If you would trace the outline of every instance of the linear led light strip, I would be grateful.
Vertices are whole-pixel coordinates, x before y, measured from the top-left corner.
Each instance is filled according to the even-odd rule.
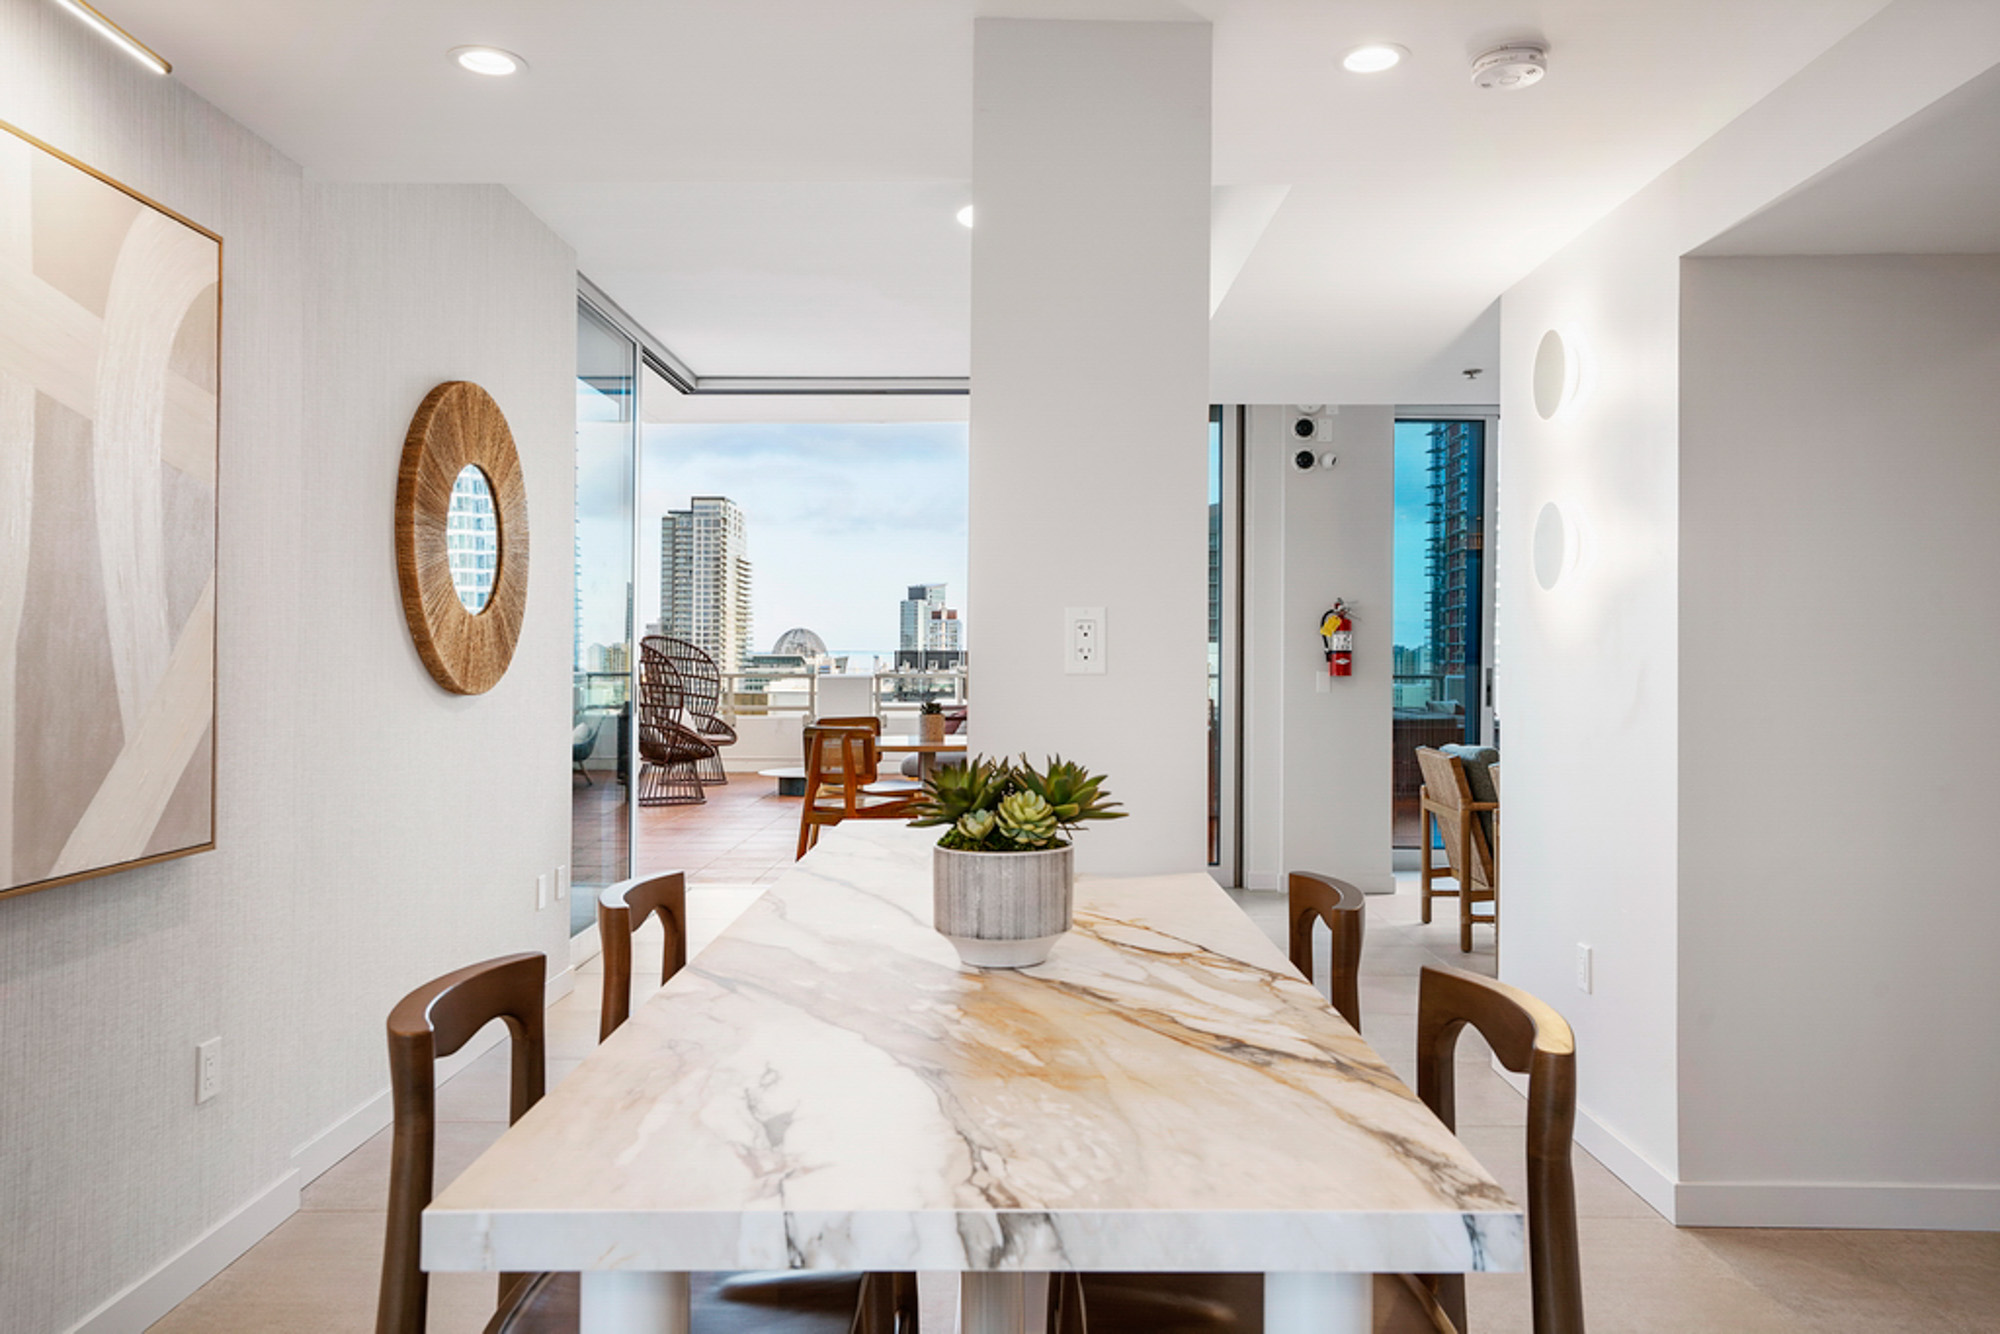
[[[57,0],[60,4],[142,64],[156,73],[163,75],[171,73],[172,65],[83,0]]]

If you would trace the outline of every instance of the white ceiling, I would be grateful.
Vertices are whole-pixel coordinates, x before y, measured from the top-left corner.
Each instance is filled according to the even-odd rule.
[[[1979,76],[1694,252],[1701,255],[1866,254],[1894,253],[1987,254],[2000,251],[2000,76],[1999,69]]]
[[[701,375],[964,375],[970,238],[951,216],[971,195],[971,24],[976,13],[1070,17],[1206,17],[1215,24],[1214,167],[1218,195],[1218,266],[1237,271],[1212,319],[1213,394],[1228,401],[1458,402],[1491,394],[1499,292],[1882,7],[1885,0],[1118,0],[604,0],[559,5],[540,0],[103,0],[109,14],[176,62],[176,76],[324,179],[504,182],[577,248],[580,266]],[[1468,83],[1469,56],[1499,41],[1533,35],[1550,45],[1550,75],[1520,93],[1484,93]],[[499,81],[461,73],[444,53],[468,42],[505,46],[531,61],[527,75]],[[1401,42],[1412,58],[1390,74],[1361,79],[1338,69],[1339,54],[1368,38]],[[1485,395],[1470,395],[1461,370],[1484,366]]]

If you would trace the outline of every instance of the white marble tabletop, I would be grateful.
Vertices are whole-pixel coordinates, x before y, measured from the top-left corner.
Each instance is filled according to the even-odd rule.
[[[884,821],[843,824],[439,1196],[423,1215],[423,1259],[429,1270],[663,1271],[767,1269],[1456,1271],[1521,1268],[1521,1210],[1206,875],[1078,879],[1076,925],[1042,966],[1017,972],[968,970],[930,926],[929,848],[936,834]]]

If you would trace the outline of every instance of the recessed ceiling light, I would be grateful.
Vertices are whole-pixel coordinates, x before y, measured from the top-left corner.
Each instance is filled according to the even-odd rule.
[[[963,226],[970,228],[974,225],[974,206],[968,203],[956,212],[956,220]]]
[[[1400,63],[1408,54],[1407,49],[1399,45],[1383,43],[1373,43],[1354,48],[1345,55],[1342,62],[1344,68],[1355,73],[1375,73],[1388,70]]]
[[[450,54],[457,64],[468,71],[487,76],[508,76],[527,68],[527,63],[523,57],[499,48],[475,45],[453,48]]]

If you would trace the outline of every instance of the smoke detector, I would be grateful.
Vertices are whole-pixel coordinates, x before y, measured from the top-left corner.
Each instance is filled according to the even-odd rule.
[[[1472,82],[1478,87],[1506,90],[1525,88],[1540,81],[1547,72],[1547,50],[1539,45],[1516,44],[1490,50],[1475,58],[1471,67]]]

